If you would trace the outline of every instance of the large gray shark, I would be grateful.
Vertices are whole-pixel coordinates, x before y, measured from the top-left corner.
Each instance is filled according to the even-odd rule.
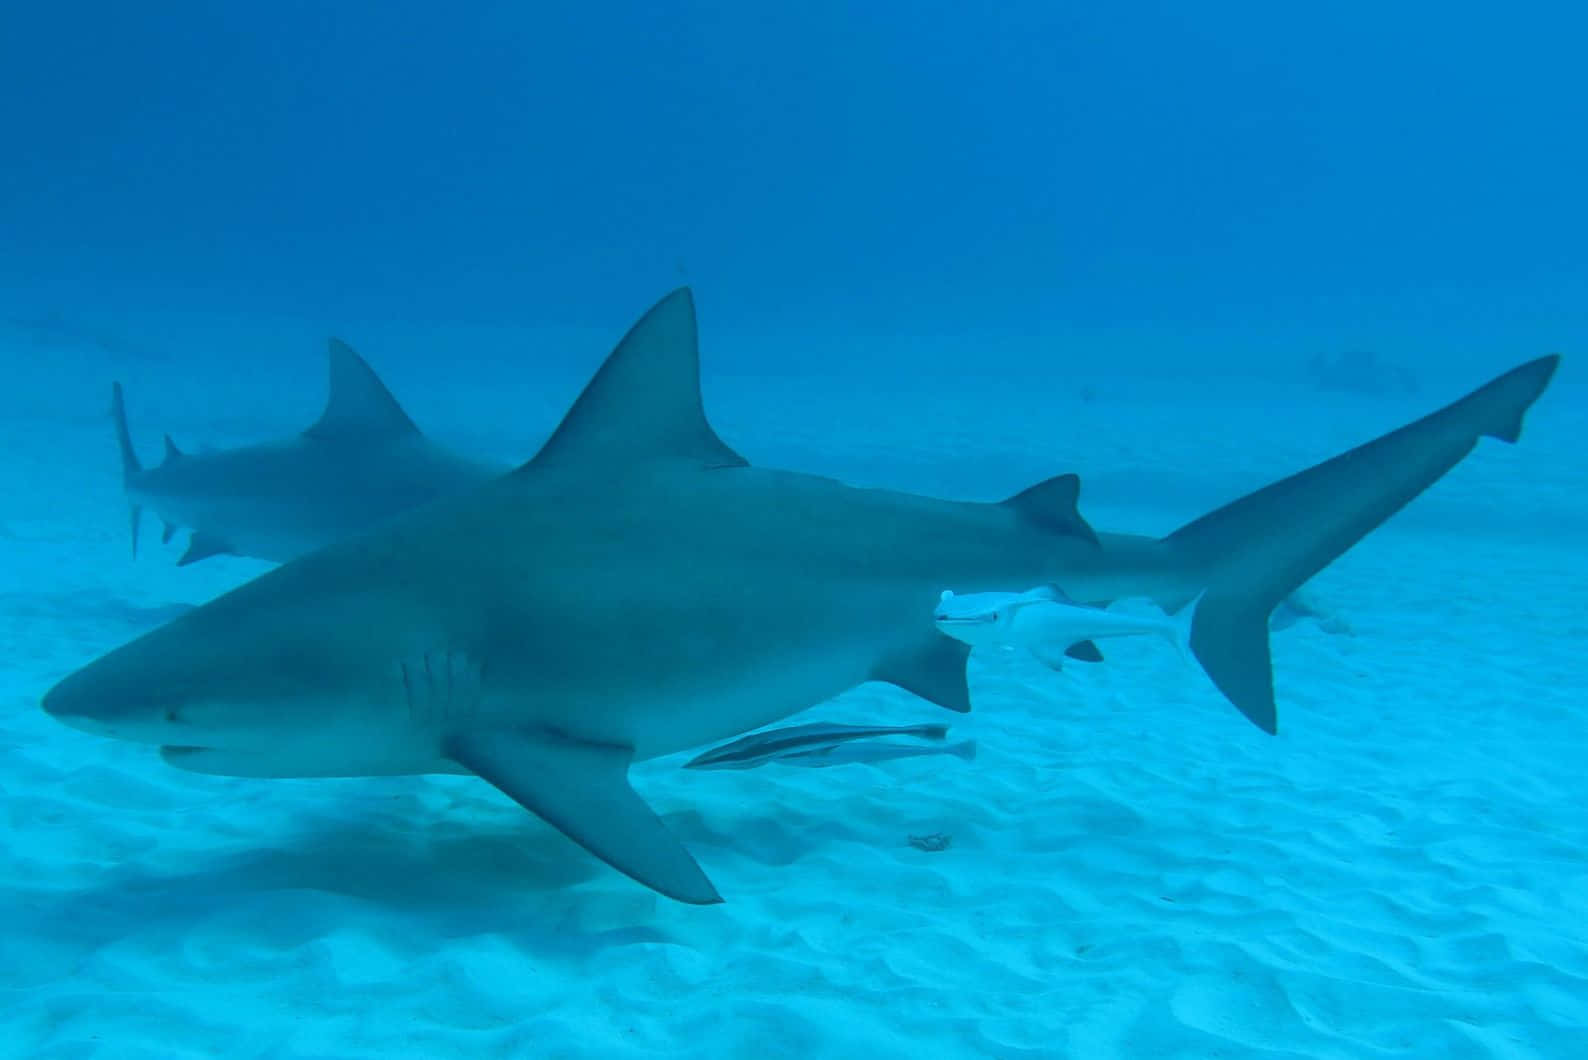
[[[145,470],[139,461],[128,429],[120,383],[113,384],[112,409],[130,510],[133,551],[136,556],[142,510],[148,507],[165,522],[162,541],[168,541],[178,527],[192,530],[189,546],[177,563],[182,566],[218,554],[234,554],[281,562],[357,533],[421,504],[477,486],[507,469],[488,467],[452,453],[427,440],[363,359],[340,340],[329,340],[329,393],[322,416],[308,429],[288,439],[231,449],[190,454],[181,452],[167,434],[162,464]]]
[[[1459,462],[1484,434],[1514,442],[1524,413],[1553,376],[1556,356],[1529,362],[1426,418],[1218,509],[1162,539],[1094,533],[1077,513],[1074,475],[1044,481],[1001,503],[953,502],[750,466],[715,434],[702,412],[693,299],[685,288],[663,299],[626,335],[531,462],[458,500],[437,504],[284,565],[82,667],[45,694],[43,708],[62,722],[98,734],[160,746],[167,763],[199,772],[260,777],[475,773],[631,878],[685,903],[722,900],[695,860],[627,782],[629,763],[737,735],[781,719],[871,679],[890,682],[954,711],[968,711],[967,646],[936,631],[931,615],[944,584],[968,590],[1048,582],[1085,601],[1147,596],[1174,610],[1199,595],[1192,649],[1218,688],[1265,732],[1277,728],[1266,621],[1276,603]]]

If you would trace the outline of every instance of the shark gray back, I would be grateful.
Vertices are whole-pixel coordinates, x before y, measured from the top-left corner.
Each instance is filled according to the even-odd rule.
[[[1265,618],[1277,602],[1457,463],[1484,434],[1515,440],[1523,414],[1550,381],[1557,359],[1531,361],[1423,420],[1228,505],[1162,540],[1093,532],[1076,510],[1077,479],[1063,475],[996,504],[954,502],[749,466],[713,432],[701,410],[694,302],[686,288],[665,297],[618,344],[537,457],[512,474],[286,564],[81,668],[45,694],[43,708],[64,723],[99,734],[162,746],[168,763],[203,772],[259,777],[461,772],[476,774],[622,872],[663,894],[690,903],[721,901],[699,864],[627,782],[630,762],[730,738],[773,723],[868,680],[890,682],[956,712],[970,709],[965,646],[934,629],[931,612],[945,583],[973,592],[1009,585],[1053,584],[1075,599],[1101,602],[1144,595],[1173,610],[1202,593],[1191,636],[1196,655],[1228,698],[1265,732],[1276,727]]]
[[[184,454],[166,434],[162,463],[146,469],[138,459],[127,423],[121,385],[113,384],[112,411],[130,512],[133,555],[137,554],[141,514],[146,507],[163,520],[162,544],[180,528],[191,530],[190,544],[178,562],[181,566],[224,553],[280,562],[377,525],[405,511],[476,486],[506,469],[492,468],[454,454],[426,439],[363,359],[343,342],[331,339],[328,352],[329,386],[325,409],[315,423],[295,437],[236,448]]]

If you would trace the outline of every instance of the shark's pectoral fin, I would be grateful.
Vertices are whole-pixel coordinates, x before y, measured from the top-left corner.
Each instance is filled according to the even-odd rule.
[[[942,707],[961,713],[969,712],[971,708],[966,673],[970,646],[949,637],[935,634],[912,649],[886,658],[873,671],[871,678],[898,686]]]
[[[177,566],[185,566],[216,555],[234,554],[233,548],[223,540],[200,532],[194,532],[190,539],[189,546],[177,562]]]
[[[1075,643],[1065,651],[1065,655],[1069,658],[1084,662],[1099,663],[1104,661],[1104,657],[1100,650],[1093,641],[1088,640]]]
[[[620,872],[670,898],[693,904],[714,904],[723,900],[689,852],[631,787],[626,774],[633,753],[628,748],[578,741],[540,730],[497,728],[466,732],[449,740],[447,754]]]
[[[1064,474],[1044,481],[1030,487],[1002,502],[1004,506],[1013,509],[1025,520],[1055,533],[1079,538],[1096,544],[1098,539],[1094,531],[1079,513],[1078,506],[1080,480],[1076,474]]]

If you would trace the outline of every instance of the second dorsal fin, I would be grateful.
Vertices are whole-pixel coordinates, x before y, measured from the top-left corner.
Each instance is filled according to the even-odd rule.
[[[1074,474],[1063,474],[1036,484],[1005,500],[1002,504],[1016,511],[1022,518],[1056,533],[1079,538],[1096,544],[1098,540],[1095,532],[1080,514],[1077,507],[1080,487],[1079,477]]]

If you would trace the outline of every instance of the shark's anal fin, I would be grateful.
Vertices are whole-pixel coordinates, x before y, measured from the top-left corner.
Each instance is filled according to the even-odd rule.
[[[189,546],[177,562],[177,566],[185,566],[216,555],[234,554],[233,548],[224,541],[209,535],[194,531],[190,539]]]
[[[632,755],[628,748],[578,741],[541,730],[494,728],[464,732],[448,740],[447,754],[617,870],[665,896],[691,904],[714,904],[723,900],[693,857],[628,783],[627,771]]]
[[[970,712],[971,706],[966,675],[966,666],[970,651],[969,646],[952,638],[935,634],[929,639],[923,641],[914,649],[885,658],[872,672],[872,679],[896,685],[942,707],[961,713]]]
[[[1040,482],[1003,501],[1003,506],[1012,509],[1029,522],[1061,535],[1076,537],[1095,544],[1099,542],[1095,532],[1079,513],[1078,506],[1080,480],[1076,474],[1065,474]]]

